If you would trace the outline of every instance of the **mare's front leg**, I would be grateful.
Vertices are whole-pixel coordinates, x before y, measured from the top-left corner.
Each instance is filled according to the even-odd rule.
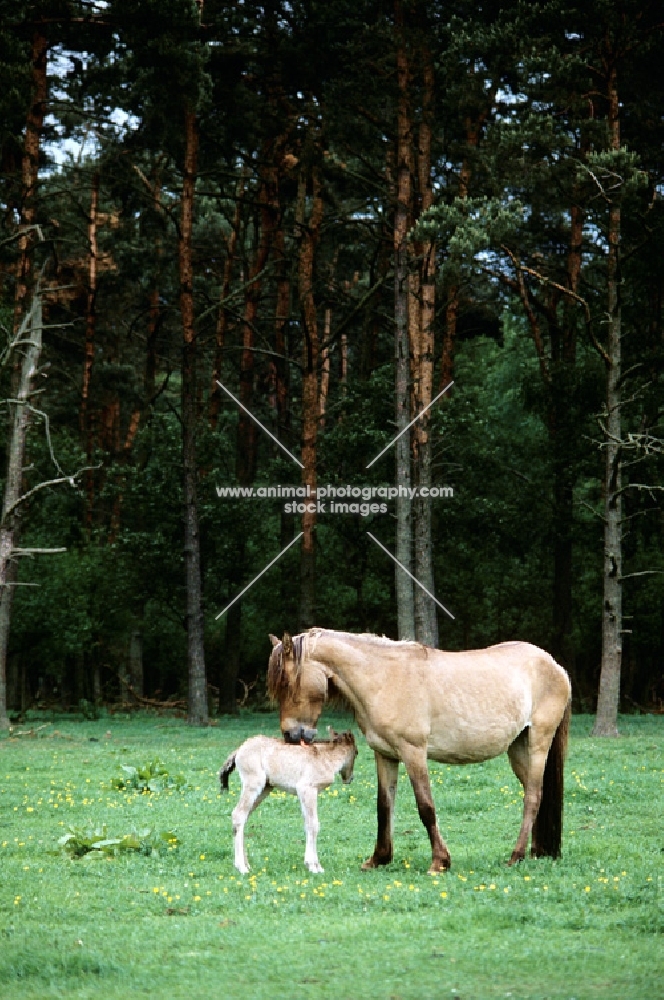
[[[434,874],[450,868],[451,860],[448,849],[440,834],[437,824],[435,808],[429,778],[426,750],[409,746],[402,749],[402,757],[412,784],[420,818],[427,831],[430,840],[432,852],[432,861],[428,874]]]
[[[317,837],[319,830],[319,824],[317,814],[317,789],[311,785],[298,790],[298,795],[304,819],[306,840],[304,862],[311,873],[323,873],[324,869],[320,865],[317,853]]]
[[[363,863],[362,869],[366,870],[390,863],[393,857],[393,837],[394,807],[398,776],[399,761],[390,759],[375,751],[375,756],[377,776],[377,813],[378,827],[376,844],[372,856]]]

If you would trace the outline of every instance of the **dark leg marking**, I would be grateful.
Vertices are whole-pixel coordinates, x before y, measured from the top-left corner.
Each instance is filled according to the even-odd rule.
[[[378,785],[377,794],[377,817],[378,827],[376,844],[372,856],[363,863],[362,868],[366,870],[391,863],[393,856],[393,828],[394,806],[398,774],[399,761],[391,760],[375,752]]]

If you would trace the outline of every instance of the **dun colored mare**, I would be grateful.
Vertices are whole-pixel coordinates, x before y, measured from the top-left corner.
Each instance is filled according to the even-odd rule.
[[[362,866],[369,869],[393,860],[393,817],[399,762],[404,762],[414,791],[420,817],[428,833],[432,850],[431,873],[450,868],[450,855],[438,829],[426,758],[453,765],[480,762],[507,751],[511,766],[524,789],[523,820],[509,864],[522,860],[532,833],[531,855],[558,857],[562,838],[563,771],[570,714],[571,685],[565,670],[545,651],[525,642],[506,642],[485,649],[448,653],[413,642],[315,628],[292,638],[287,632],[281,641],[271,635],[273,647],[268,669],[268,690],[279,704],[281,730],[287,742],[311,741],[326,698],[340,695],[350,704],[370,747],[374,750],[378,782],[378,832],[374,853]]]
[[[242,783],[241,796],[232,814],[235,850],[235,866],[242,874],[249,871],[244,841],[244,828],[249,815],[274,788],[298,795],[305,823],[306,843],[304,862],[312,873],[323,873],[317,854],[317,837],[319,829],[317,814],[317,796],[319,791],[329,786],[339,771],[345,784],[351,781],[357,750],[353,734],[349,731],[338,734],[330,728],[330,741],[304,746],[292,746],[267,736],[256,736],[247,740],[226,760],[219,773],[222,791],[228,789],[229,774],[237,767]]]

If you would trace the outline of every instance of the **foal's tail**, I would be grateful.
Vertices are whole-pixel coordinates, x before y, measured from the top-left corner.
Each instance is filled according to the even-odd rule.
[[[229,777],[235,768],[236,766],[235,760],[237,751],[234,751],[227,759],[218,773],[222,792],[229,789]]]
[[[540,806],[532,830],[532,855],[536,857],[542,856],[559,857],[561,852],[563,817],[564,768],[571,714],[571,699],[567,705],[552,742],[545,766]]]

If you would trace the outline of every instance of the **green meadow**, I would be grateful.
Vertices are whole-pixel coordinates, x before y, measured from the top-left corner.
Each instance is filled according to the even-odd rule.
[[[372,756],[360,735],[354,783],[343,787],[339,778],[319,799],[319,856],[326,873],[313,876],[303,867],[304,831],[297,799],[273,793],[248,820],[247,844],[252,873],[241,877],[233,867],[230,814],[239,791],[238,775],[231,775],[231,793],[220,796],[216,774],[226,755],[252,733],[278,734],[276,714],[246,714],[199,731],[173,718],[105,716],[96,721],[32,716],[14,736],[0,738],[0,998],[34,998],[237,998],[243,1000],[289,996],[335,1000],[450,998],[650,1000],[664,996],[664,960],[662,907],[664,718],[623,716],[619,741],[591,739],[589,716],[574,718],[566,775],[564,856],[558,862],[529,860],[512,870],[506,866],[520,823],[521,795],[506,758],[464,768],[429,765],[441,828],[452,855],[452,871],[438,877],[428,876],[429,848],[405,774],[401,777],[397,804],[394,863],[382,870],[360,872],[375,837],[375,776]],[[158,759],[162,772],[152,782],[122,767],[140,769]],[[111,844],[89,850],[96,829]],[[346,718],[329,716],[335,727],[349,725]],[[72,830],[69,851],[58,843]]]

